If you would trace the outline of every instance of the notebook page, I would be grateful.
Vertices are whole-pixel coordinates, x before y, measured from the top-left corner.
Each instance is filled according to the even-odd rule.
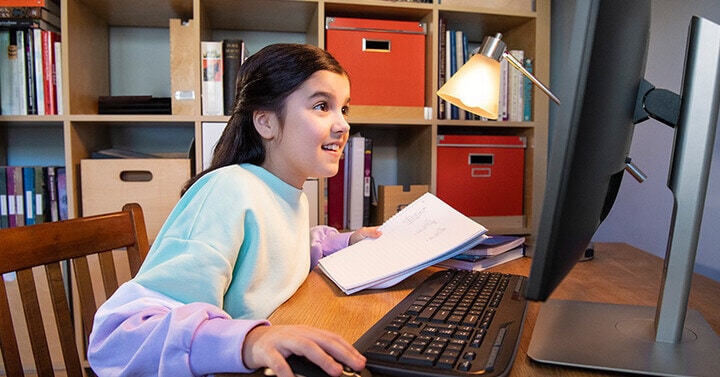
[[[350,291],[357,287],[369,287],[378,282],[384,281],[420,266],[434,261],[443,256],[454,251],[460,252],[459,247],[464,246],[470,241],[482,236],[487,231],[484,227],[454,209],[432,194],[426,193],[388,220],[380,228],[382,236],[376,239],[366,239],[337,252],[320,260],[320,269],[345,291]]]

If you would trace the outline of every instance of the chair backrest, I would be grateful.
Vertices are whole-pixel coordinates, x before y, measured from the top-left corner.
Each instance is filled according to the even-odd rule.
[[[71,261],[78,293],[84,338],[87,341],[93,322],[94,315],[100,302],[96,303],[96,292],[101,291],[106,300],[117,288],[119,284],[113,250],[125,249],[131,277],[136,274],[149,249],[148,239],[141,206],[133,203],[123,206],[123,211],[107,214],[5,229],[0,230],[0,274],[15,273],[22,303],[28,334],[38,376],[52,376],[54,372],[43,320],[54,320],[57,330],[65,368],[68,376],[84,376],[83,369],[77,343],[71,303],[65,285],[70,276],[63,274],[67,261]],[[5,280],[0,277],[0,345],[6,376],[20,376],[24,374],[18,343],[18,335],[12,319]],[[40,271],[44,271],[52,304],[40,305],[38,298],[38,290],[34,275]],[[94,289],[90,265],[87,257],[95,254],[95,263],[99,263],[103,282],[95,282]],[[44,306],[52,306],[53,316],[40,314],[51,309]],[[96,287],[101,283],[103,288]]]

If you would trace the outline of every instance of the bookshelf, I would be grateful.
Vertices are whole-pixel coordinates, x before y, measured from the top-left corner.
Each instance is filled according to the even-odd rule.
[[[528,139],[524,176],[523,213],[521,221],[508,222],[502,218],[476,218],[494,233],[522,234],[531,239],[538,220],[545,181],[547,139],[548,99],[535,89],[532,122],[504,122],[437,119],[437,98],[434,93],[438,87],[439,53],[438,25],[440,18],[446,19],[450,27],[463,30],[472,42],[479,43],[485,35],[501,32],[509,48],[521,49],[534,58],[536,76],[547,83],[549,75],[550,1],[500,0],[484,2],[469,0],[435,0],[431,4],[379,0],[157,0],[151,6],[140,0],[61,0],[62,73],[64,105],[63,115],[41,116],[0,116],[0,164],[38,164],[38,158],[48,165],[62,163],[67,167],[69,217],[82,216],[80,189],[80,162],[96,150],[113,147],[121,147],[174,156],[186,154],[193,137],[200,146],[202,122],[226,122],[228,116],[202,116],[200,110],[200,69],[196,70],[190,79],[194,87],[196,104],[189,115],[99,115],[97,105],[98,96],[114,95],[111,55],[112,31],[123,27],[167,31],[170,19],[192,20],[189,42],[198,63],[200,59],[200,41],[233,37],[245,39],[251,54],[264,45],[276,42],[301,42],[325,46],[325,16],[417,21],[427,23],[425,73],[425,108],[429,108],[430,117],[426,117],[424,108],[397,108],[377,106],[354,106],[350,118],[352,129],[374,139],[376,183],[386,185],[426,184],[435,193],[437,169],[437,135],[448,132],[521,135]],[[195,168],[200,169],[202,149],[195,148]],[[168,68],[159,64],[142,69],[157,70],[160,77]],[[166,79],[166,97],[170,95],[170,78]],[[33,144],[32,139],[43,139],[40,148]],[[534,11],[529,8],[531,3],[537,3]]]

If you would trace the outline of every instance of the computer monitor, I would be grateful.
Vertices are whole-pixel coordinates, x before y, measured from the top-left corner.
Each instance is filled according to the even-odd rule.
[[[718,115],[720,48],[720,26],[696,16],[690,21],[682,95],[654,89],[643,77],[650,31],[650,0],[579,0],[574,2],[552,1],[551,89],[563,101],[561,106],[551,105],[547,184],[526,295],[529,300],[545,301],[541,306],[527,355],[540,362],[655,375],[716,375],[716,357],[720,354],[720,339],[698,312],[686,309]],[[629,160],[629,152],[635,124],[650,115],[675,128],[676,137],[669,185],[676,199],[660,296],[656,307],[556,300],[548,298],[583,255],[595,232],[612,207]]]

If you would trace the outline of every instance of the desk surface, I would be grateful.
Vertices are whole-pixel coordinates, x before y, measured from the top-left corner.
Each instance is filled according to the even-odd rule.
[[[366,290],[347,296],[318,270],[313,271],[294,296],[280,307],[269,319],[273,324],[306,324],[336,332],[352,343],[404,297],[420,282],[438,269],[429,268],[414,275],[392,288],[380,291]],[[657,300],[663,265],[661,259],[629,245],[620,243],[595,243],[595,259],[579,263],[553,294],[551,298],[654,306]],[[614,376],[618,375],[575,368],[559,367],[539,364],[530,360],[526,354],[541,303],[529,302],[525,324],[517,356],[510,376]],[[716,333],[720,333],[720,283],[696,274],[693,283],[689,306],[700,311]],[[522,258],[495,268],[494,270],[528,276],[531,263],[530,258]]]

